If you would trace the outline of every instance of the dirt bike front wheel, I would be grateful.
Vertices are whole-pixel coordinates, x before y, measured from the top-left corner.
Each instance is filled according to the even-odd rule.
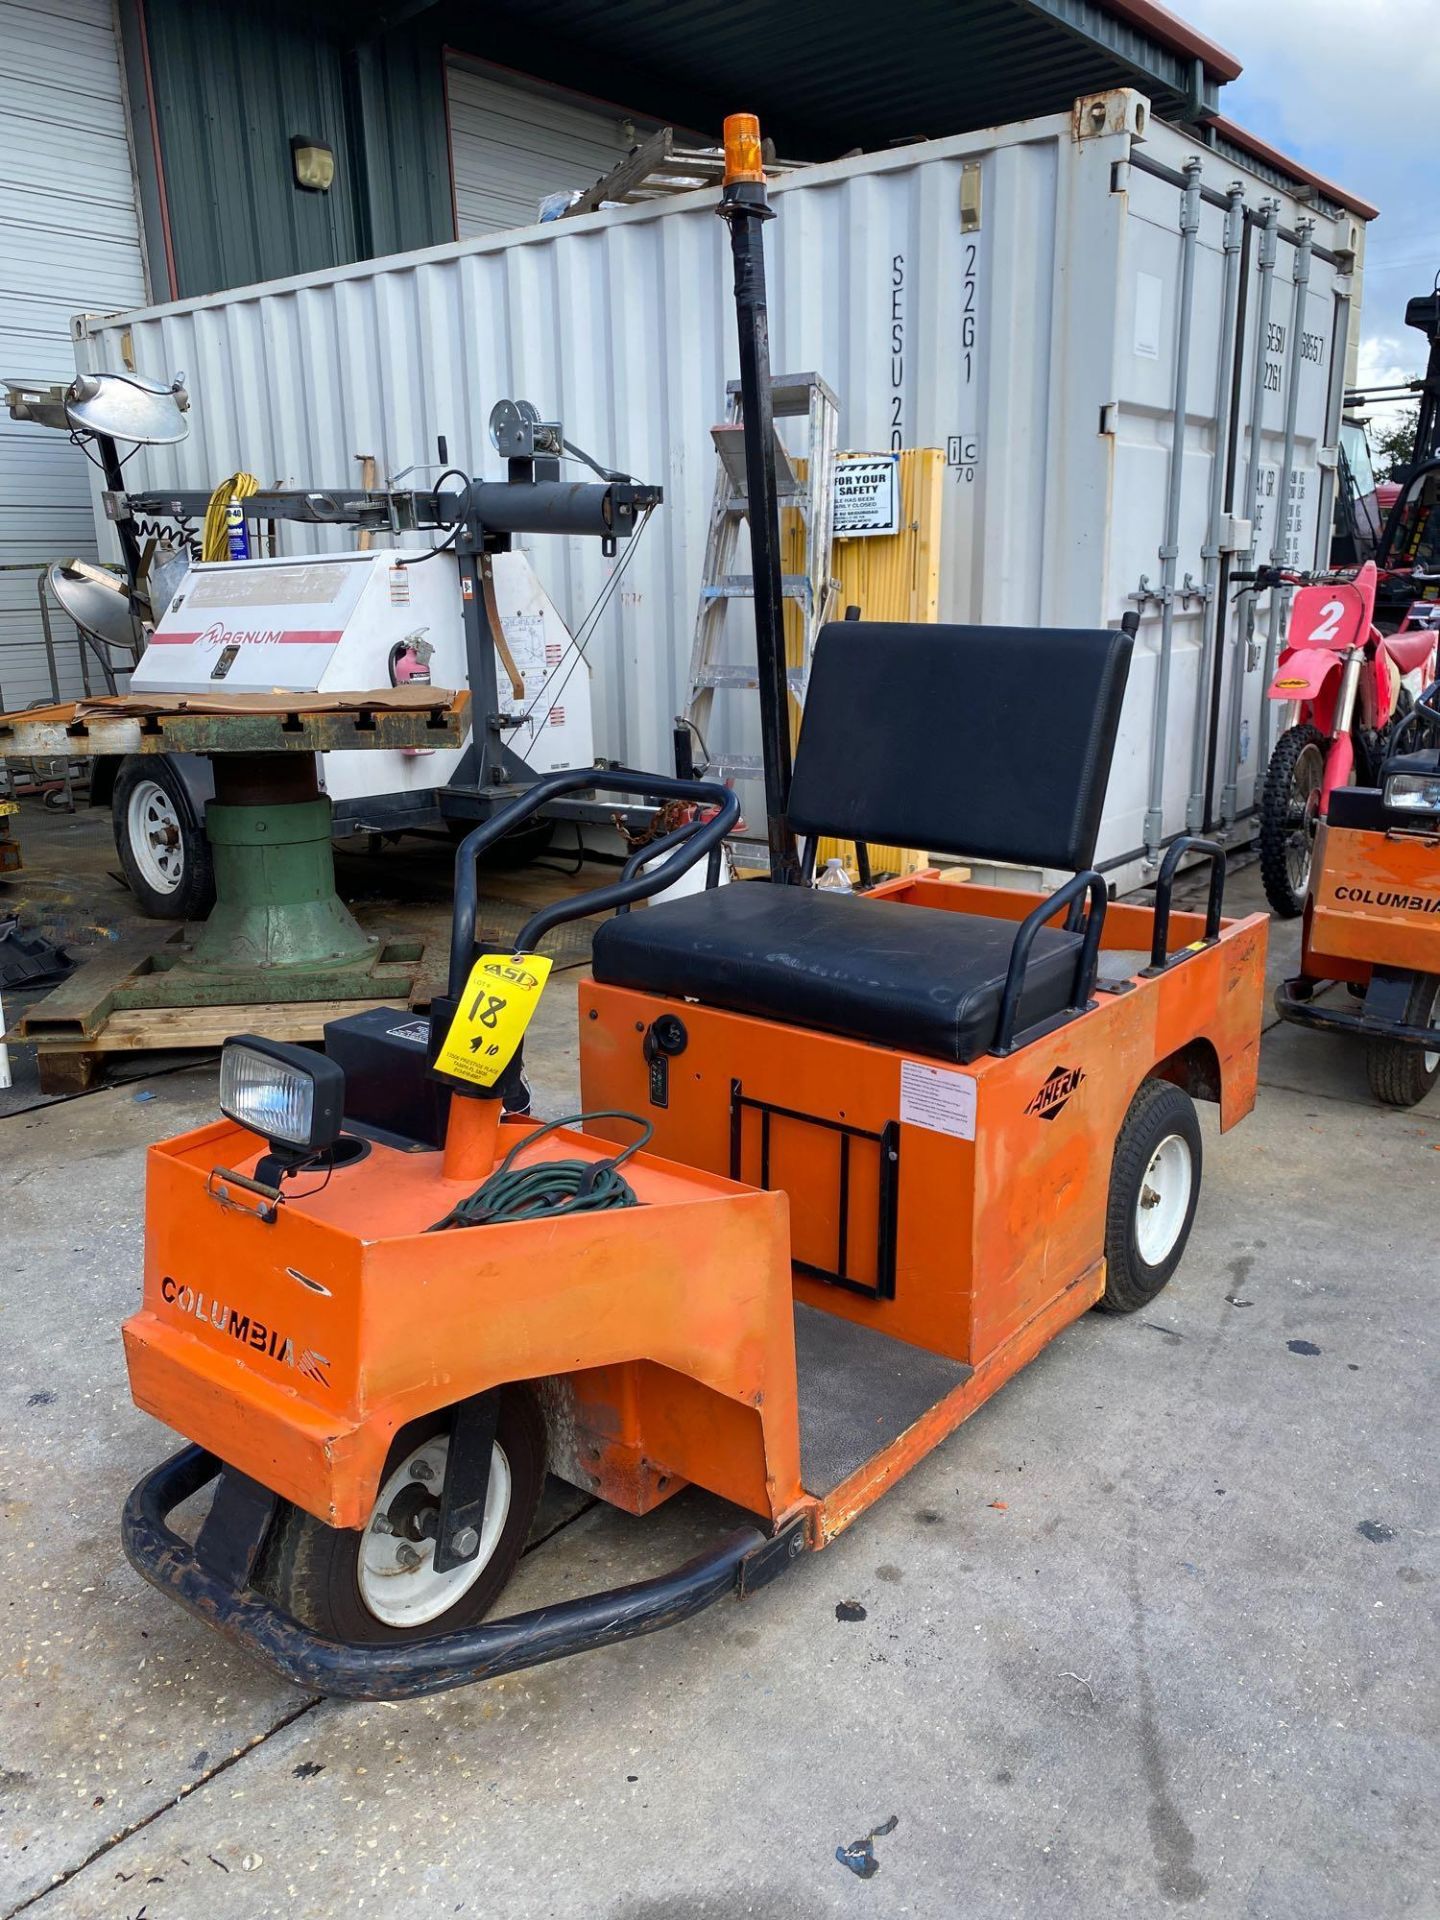
[[[1279,918],[1296,918],[1302,913],[1309,884],[1327,747],[1325,736],[1311,723],[1305,722],[1289,728],[1277,741],[1267,769],[1261,800],[1259,838],[1262,885],[1272,910]]]

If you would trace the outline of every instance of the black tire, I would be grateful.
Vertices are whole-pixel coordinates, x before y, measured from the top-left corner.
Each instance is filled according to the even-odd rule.
[[[212,852],[183,780],[165,756],[126,756],[116,776],[111,805],[115,845],[125,876],[145,916],[175,921],[199,921],[207,917],[216,900]],[[174,837],[166,851],[141,843],[147,814],[154,819],[157,835],[167,829]],[[164,884],[166,865],[176,868],[171,884]],[[162,823],[158,816],[168,812],[169,820]]]
[[[1186,1247],[1197,1204],[1203,1164],[1201,1136],[1195,1105],[1187,1093],[1169,1081],[1151,1078],[1144,1080],[1127,1113],[1116,1142],[1108,1198],[1105,1245],[1106,1289],[1097,1306],[1105,1312],[1132,1313],[1154,1299],[1172,1277]],[[1141,1205],[1147,1192],[1147,1175],[1160,1147],[1174,1139],[1182,1143],[1189,1155],[1189,1193],[1177,1231],[1159,1259],[1152,1262],[1142,1250],[1139,1237],[1141,1215],[1157,1202]]]
[[[1322,776],[1327,742],[1318,728],[1307,722],[1288,729],[1277,741],[1266,772],[1260,808],[1259,839],[1262,885],[1272,911],[1280,918],[1296,918],[1303,912],[1309,876],[1309,858],[1305,858],[1303,881],[1298,870],[1296,835],[1306,832],[1313,845],[1313,827],[1295,815],[1303,804],[1295,795],[1297,772],[1304,775],[1314,770],[1317,755]]]
[[[1414,1107],[1440,1082],[1440,1030],[1437,1030],[1434,1066],[1427,1066],[1428,1053],[1422,1048],[1380,1038],[1367,1040],[1366,1065],[1371,1092],[1381,1103],[1400,1108]],[[1412,985],[1405,1014],[1405,1024],[1425,1027],[1435,1022],[1440,1011],[1440,975],[1417,975]]]
[[[360,1584],[359,1558],[367,1531],[333,1529],[290,1503],[282,1503],[266,1545],[256,1584],[286,1613],[324,1635],[352,1643],[399,1643],[476,1624],[490,1611],[521,1557],[534,1520],[545,1479],[546,1436],[543,1418],[532,1392],[516,1385],[502,1388],[495,1446],[503,1451],[511,1476],[510,1502],[500,1534],[480,1574],[452,1606],[414,1627],[402,1628],[384,1623],[366,1604]],[[442,1412],[401,1429],[389,1453],[381,1484],[420,1445],[449,1428],[449,1415]]]

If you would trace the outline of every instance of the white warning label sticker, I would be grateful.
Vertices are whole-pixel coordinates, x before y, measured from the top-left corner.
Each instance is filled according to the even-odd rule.
[[[837,457],[834,485],[833,533],[838,537],[849,537],[894,534],[899,528],[899,454],[894,453],[872,456],[842,454]]]
[[[914,1125],[972,1141],[975,1137],[977,1085],[971,1076],[906,1059],[901,1063],[900,1118],[902,1124]]]

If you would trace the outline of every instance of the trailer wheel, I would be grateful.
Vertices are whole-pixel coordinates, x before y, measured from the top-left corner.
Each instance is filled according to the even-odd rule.
[[[1262,884],[1269,904],[1279,918],[1293,918],[1302,914],[1309,884],[1321,786],[1324,775],[1326,743],[1320,730],[1308,722],[1289,728],[1277,741],[1267,768],[1260,807],[1259,840]]]
[[[419,1524],[430,1509],[437,1509],[449,1438],[449,1415],[442,1413],[410,1424],[397,1436],[389,1454],[371,1521],[363,1531],[333,1529],[290,1503],[283,1504],[268,1543],[258,1584],[286,1613],[322,1634],[351,1643],[395,1642],[477,1624],[491,1609],[522,1555],[539,1501],[545,1474],[545,1427],[532,1393],[514,1386],[502,1389],[485,1517],[477,1557],[445,1573],[434,1572],[433,1543]]]
[[[1116,1142],[1109,1191],[1105,1248],[1106,1288],[1097,1305],[1104,1311],[1128,1314],[1146,1305],[1164,1288],[1180,1262],[1193,1223],[1202,1172],[1202,1144],[1196,1108],[1189,1095],[1171,1082],[1149,1077],[1142,1084],[1127,1113]]]
[[[212,853],[201,822],[197,820],[182,778],[162,755],[143,756],[127,756],[116,775],[111,804],[115,846],[127,880],[144,914],[151,918],[183,921],[205,919],[215,902],[215,889]]]
[[[1406,1010],[1405,1024],[1437,1029],[1436,1051],[1380,1038],[1368,1039],[1366,1057],[1367,1073],[1372,1094],[1384,1104],[1402,1108],[1414,1107],[1433,1089],[1440,1078],[1440,975],[1419,975],[1413,983]]]

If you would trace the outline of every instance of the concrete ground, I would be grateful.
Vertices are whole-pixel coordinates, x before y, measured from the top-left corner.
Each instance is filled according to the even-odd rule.
[[[137,1581],[119,1551],[116,1516],[131,1482],[173,1443],[129,1404],[117,1327],[137,1298],[145,1146],[214,1114],[214,1068],[193,1067],[1,1119],[0,1350],[0,1920],[236,1920],[406,1912],[599,1920],[818,1920],[818,1916],[1115,1916],[1191,1912],[1256,1920],[1371,1920],[1440,1914],[1434,1301],[1440,1093],[1408,1115],[1371,1104],[1358,1051],[1342,1042],[1271,1028],[1257,1113],[1223,1141],[1206,1115],[1207,1183],[1183,1268],[1152,1308],[1126,1320],[1086,1316],[836,1543],[742,1607],[728,1603],[671,1632],[423,1703],[367,1707],[316,1700],[283,1686]],[[688,1494],[645,1522],[586,1509],[530,1552],[513,1595],[517,1607],[671,1565],[718,1523],[708,1503]],[[573,973],[549,993],[532,1060],[551,1046],[540,1102],[554,1112],[574,1095]],[[836,1857],[873,1833],[869,1879]],[[1234,907],[1257,899],[1253,869],[1231,883]],[[1276,965],[1294,954],[1294,928],[1280,928]]]

